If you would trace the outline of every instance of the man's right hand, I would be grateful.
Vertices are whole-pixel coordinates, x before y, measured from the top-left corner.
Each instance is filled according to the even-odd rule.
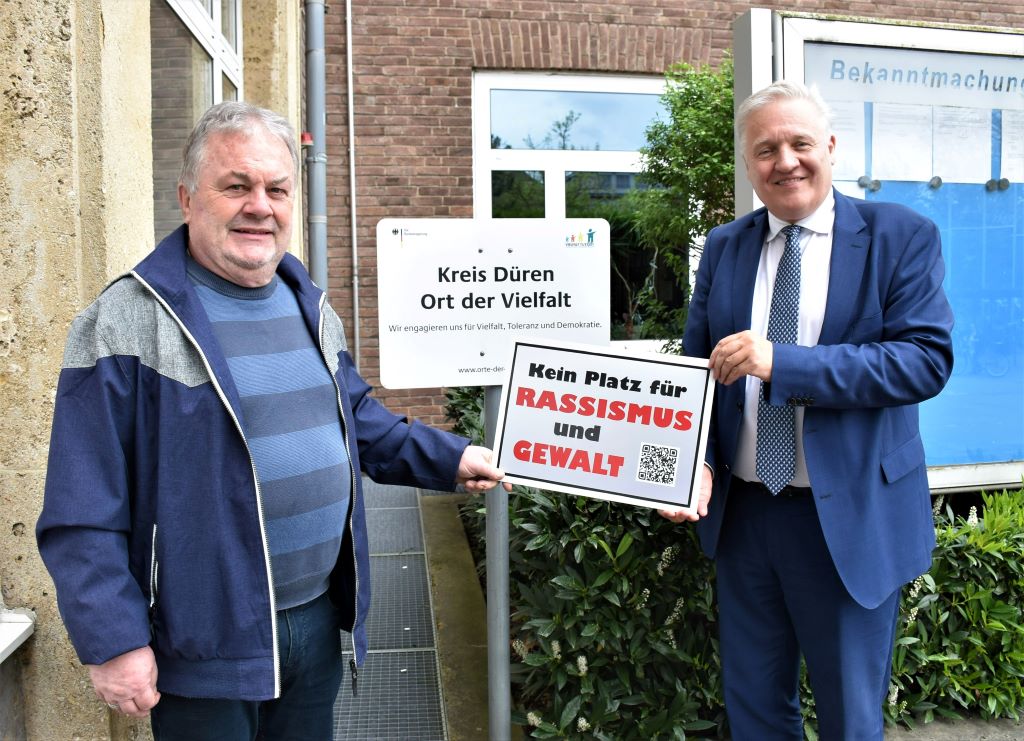
[[[709,359],[709,367],[715,380],[724,385],[729,385],[748,375],[754,376],[767,383],[771,381],[773,362],[773,346],[771,342],[749,330],[744,331],[722,338],[714,348]]]
[[[148,645],[115,657],[100,665],[88,665],[90,676],[97,696],[111,708],[132,717],[139,718],[147,717],[151,708],[159,702],[160,694],[156,689],[157,669],[154,653]]]

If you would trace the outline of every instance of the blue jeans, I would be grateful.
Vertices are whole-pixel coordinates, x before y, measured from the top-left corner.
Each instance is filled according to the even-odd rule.
[[[281,696],[277,699],[265,701],[189,698],[162,693],[160,701],[151,711],[151,724],[155,741],[252,741],[259,738],[268,741],[330,741],[333,734],[333,706],[339,691],[343,672],[339,615],[326,594],[303,605],[278,612],[278,643],[281,668]]]

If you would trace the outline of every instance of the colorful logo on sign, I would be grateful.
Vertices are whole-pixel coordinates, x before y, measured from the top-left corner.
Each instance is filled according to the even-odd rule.
[[[588,228],[586,232],[582,231],[569,234],[565,238],[565,247],[593,247],[595,244],[595,239],[596,231],[592,228]]]

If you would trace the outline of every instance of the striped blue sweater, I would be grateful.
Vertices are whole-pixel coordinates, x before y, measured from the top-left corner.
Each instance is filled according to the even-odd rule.
[[[189,259],[188,272],[218,340],[239,393],[242,407],[241,423],[253,454],[263,499],[277,608],[285,609],[308,602],[327,590],[329,576],[337,557],[350,504],[351,480],[333,381],[303,321],[294,292],[275,276],[267,286],[245,289],[221,278]]]

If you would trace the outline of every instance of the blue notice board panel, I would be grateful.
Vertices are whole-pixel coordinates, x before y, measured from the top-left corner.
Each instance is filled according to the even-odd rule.
[[[955,314],[954,342],[955,362],[953,374],[943,393],[921,405],[921,420],[928,465],[939,466],[1024,460],[1024,184],[1014,183],[1004,190],[987,190],[983,184],[948,183],[934,189],[926,183],[885,181],[877,192],[865,191],[867,199],[903,203],[935,221],[941,232],[946,269],[945,288]]]

